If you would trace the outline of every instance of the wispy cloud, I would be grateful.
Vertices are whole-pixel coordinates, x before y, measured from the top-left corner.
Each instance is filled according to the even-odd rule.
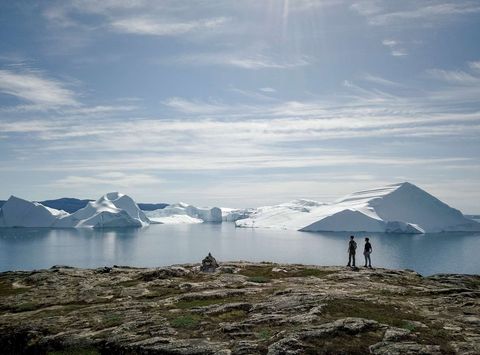
[[[407,51],[402,47],[400,42],[396,40],[388,39],[382,40],[382,44],[390,49],[390,52],[392,56],[399,57],[408,55]]]
[[[106,172],[98,174],[86,176],[70,175],[52,182],[50,185],[57,187],[86,187],[94,185],[102,185],[119,187],[124,188],[132,188],[136,186],[152,185],[156,185],[162,182],[162,179],[152,175],[146,174],[141,174],[117,172]]]
[[[474,1],[467,1],[445,2],[429,3],[420,7],[418,2],[413,1],[395,2],[385,3],[369,1],[365,3],[357,3],[351,6],[351,8],[367,18],[370,25],[380,26],[385,25],[390,25],[404,22],[415,23],[420,26],[433,25],[446,20],[452,20],[455,16],[472,14],[476,13],[480,13],[480,5]]]
[[[445,81],[449,83],[463,85],[471,85],[480,84],[480,77],[470,74],[464,71],[458,70],[449,70],[435,69],[431,69],[426,72],[432,77],[439,80]]]
[[[227,22],[227,18],[222,17],[188,22],[169,22],[172,20],[162,21],[156,18],[138,17],[129,17],[131,18],[118,19],[110,23],[110,27],[116,32],[140,35],[165,36],[173,36],[180,35],[201,30],[209,30],[217,28],[223,25]]]
[[[245,69],[257,70],[262,69],[288,69],[310,65],[311,61],[306,57],[281,59],[262,54],[247,54],[223,52],[219,52],[217,53],[200,53],[192,55],[186,55],[174,60],[178,62],[191,65],[215,65],[235,67]]]
[[[52,107],[73,106],[78,105],[74,92],[67,88],[65,84],[58,80],[46,77],[43,73],[36,71],[22,70],[24,71],[0,70],[0,92],[4,94],[10,95],[39,107],[48,108]]]

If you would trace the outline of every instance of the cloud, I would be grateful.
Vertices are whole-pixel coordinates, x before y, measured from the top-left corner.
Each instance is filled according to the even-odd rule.
[[[310,65],[310,61],[307,57],[303,57],[290,59],[275,59],[266,55],[260,54],[246,54],[234,53],[220,52],[218,53],[202,53],[191,55],[183,56],[177,59],[176,62],[192,65],[217,65],[234,67],[238,68],[254,70],[265,69],[288,69]]]
[[[64,83],[52,78],[47,78],[42,72],[25,70],[23,71],[0,70],[0,91],[1,93],[13,96],[19,99],[41,107],[46,108],[78,105],[74,92],[66,88]]]
[[[265,87],[258,89],[263,92],[270,93],[274,93],[277,91],[273,88],[269,87]]]
[[[386,39],[382,41],[382,44],[390,49],[391,53],[391,55],[397,57],[404,56],[408,55],[407,51],[403,48],[401,47],[401,43],[398,41],[390,39]]]
[[[160,21],[157,19],[142,17],[130,17],[127,18],[115,20],[110,23],[110,27],[115,31],[121,33],[126,33],[140,35],[165,36],[174,36],[204,30],[209,30],[217,28],[225,24],[228,20],[224,17],[221,17],[195,21],[185,22],[180,22]]]
[[[51,183],[52,186],[73,188],[74,187],[87,187],[93,185],[104,185],[125,188],[131,188],[135,186],[154,185],[161,183],[163,179],[147,174],[128,174],[121,172],[107,172],[95,175],[83,176],[72,175],[55,181]]]
[[[461,85],[476,85],[480,84],[480,77],[475,76],[463,71],[455,70],[429,69],[431,70],[427,70],[427,74],[433,78],[444,81],[449,83]]]
[[[468,63],[470,68],[473,70],[480,71],[480,61],[473,61]]]
[[[406,1],[404,2],[399,2],[403,8],[398,9],[397,2],[393,3],[367,2],[368,6],[361,3],[357,3],[351,6],[351,8],[367,18],[370,25],[379,26],[386,26],[405,22],[416,23],[421,26],[438,24],[443,21],[452,19],[456,16],[468,15],[469,14],[480,13],[480,6],[477,2],[461,1],[429,4],[422,6],[417,2],[412,2]],[[395,9],[391,9],[392,4],[397,5]]]
[[[185,113],[204,114],[224,112],[229,108],[219,103],[212,103],[192,100],[188,100],[183,98],[177,97],[173,97],[165,100],[161,103],[166,106],[177,111]]]

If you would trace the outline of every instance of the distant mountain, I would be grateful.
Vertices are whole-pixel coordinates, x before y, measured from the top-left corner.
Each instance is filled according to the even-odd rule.
[[[82,200],[74,198],[61,198],[59,199],[51,200],[39,201],[42,205],[59,210],[63,210],[69,213],[73,213],[80,209],[85,207],[88,203],[94,201],[89,199]]]
[[[93,202],[94,200],[85,199],[67,198],[61,198],[57,199],[41,201],[37,201],[43,205],[52,208],[65,211],[69,213],[73,213],[80,209],[85,207],[89,202]],[[138,203],[139,209],[146,211],[151,211],[165,208],[170,204],[164,203],[159,203],[155,204],[151,203]],[[0,200],[0,209],[6,201],[4,200]]]
[[[306,200],[298,200],[279,205],[262,207],[258,208],[247,218],[236,221],[236,227],[291,229],[316,232],[325,231],[336,232],[361,232],[414,233],[432,233],[452,231],[480,231],[480,223],[465,217],[460,211],[449,206],[411,183],[406,182],[354,193],[332,203],[322,203]]]
[[[138,203],[139,208],[144,211],[151,211],[160,209],[164,209],[166,207],[170,205],[166,203],[159,203],[155,204],[151,203]]]

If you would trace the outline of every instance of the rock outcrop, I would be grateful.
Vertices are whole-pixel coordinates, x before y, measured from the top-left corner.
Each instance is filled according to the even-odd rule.
[[[215,273],[202,273],[198,264],[149,269],[114,266],[95,269],[80,269],[57,265],[51,269],[26,272],[5,272],[0,274],[0,348],[4,354],[45,354],[51,352],[101,354],[307,354],[452,354],[480,354],[480,276],[440,275],[425,277],[409,270],[362,269],[355,271],[346,268],[238,262],[221,263]]]

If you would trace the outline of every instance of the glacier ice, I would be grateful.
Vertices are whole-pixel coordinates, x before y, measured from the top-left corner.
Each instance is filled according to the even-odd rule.
[[[39,227],[62,228],[79,228],[83,227],[98,228],[133,227],[141,227],[149,225],[150,222],[148,218],[139,208],[133,199],[126,195],[114,192],[101,196],[97,201],[89,202],[86,206],[71,214],[61,210],[57,210],[46,207],[39,203],[27,201],[14,196],[10,197],[0,210],[0,227]]]
[[[283,204],[257,208],[248,218],[235,221],[237,227],[290,229],[305,231],[359,232],[416,233],[433,233],[451,231],[480,231],[480,223],[467,218],[459,211],[449,206],[413,184],[406,182],[354,193],[331,203],[307,203],[303,200],[297,200]]]

